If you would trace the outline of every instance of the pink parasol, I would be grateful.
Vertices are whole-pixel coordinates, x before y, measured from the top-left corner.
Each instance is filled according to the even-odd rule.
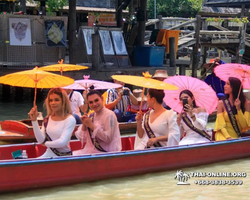
[[[96,80],[90,79],[88,78],[91,76],[82,76],[85,78],[81,80],[74,80],[76,81],[72,84],[62,88],[67,89],[71,89],[80,90],[93,89],[98,90],[114,88],[118,88],[122,87],[122,85],[114,83],[103,81]]]
[[[248,89],[250,89],[250,66],[242,64],[236,63],[227,63],[229,64],[225,64],[219,65],[217,66],[214,71],[216,75],[217,76],[224,81],[227,81],[229,77],[235,77],[241,80],[243,85],[243,88]]]
[[[187,76],[174,76],[164,80],[164,82],[177,86],[180,89],[176,90],[164,90],[165,95],[164,100],[165,103],[174,110],[179,113],[181,112],[183,108],[182,104],[179,99],[179,94],[184,90],[189,90],[193,93],[197,106],[205,108],[206,110],[209,114],[213,112],[216,108],[218,103],[218,99],[216,94],[214,90],[208,85],[204,82],[196,78],[191,77]]]

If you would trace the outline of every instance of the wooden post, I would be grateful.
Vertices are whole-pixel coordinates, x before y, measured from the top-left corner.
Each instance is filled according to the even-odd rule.
[[[100,58],[99,47],[99,35],[97,29],[95,33],[96,34],[92,34],[92,54],[91,58],[92,62],[92,70],[99,71],[99,62]]]
[[[157,23],[155,28],[158,29],[162,29],[162,22],[163,24],[162,19],[162,15],[158,15],[157,17],[159,20],[159,22]]]
[[[245,39],[247,24],[243,24],[245,25],[242,27],[240,27],[240,42],[238,48],[236,50],[236,63],[241,63],[241,62],[243,55],[240,55],[240,51],[243,50],[245,50]],[[241,14],[241,18],[243,18],[244,17],[245,5],[242,5]]]
[[[20,0],[20,4],[21,12],[22,10],[25,15],[26,13],[26,0]]]
[[[186,66],[184,65],[180,65],[179,68],[179,75],[186,75]]]
[[[15,87],[15,100],[19,102],[23,101],[23,87]]]
[[[138,22],[138,44],[139,46],[143,46],[144,45],[145,37],[145,27],[146,15],[147,1],[145,0],[140,0],[140,5],[139,12],[141,12],[142,16],[141,15],[142,19]]]
[[[5,102],[9,102],[10,100],[10,85],[7,85],[3,84],[2,87],[2,100]]]
[[[194,46],[193,44],[193,53],[192,58],[193,56],[192,65],[192,75],[193,77],[197,77],[197,73],[198,61],[198,51],[200,42],[199,37],[200,33],[201,21],[201,16],[199,15],[197,15],[196,28],[195,34],[196,42]]]
[[[68,19],[69,27],[69,62],[72,64],[76,64],[76,55],[75,57],[76,51],[76,18],[76,0],[70,0],[69,3],[69,15]]]
[[[170,37],[169,40],[169,51],[170,63],[170,67],[176,67],[176,60],[175,56],[176,58],[175,45],[175,39],[174,37]]]
[[[122,27],[122,8],[118,8],[117,13],[116,11],[116,15],[117,27]],[[118,5],[122,4],[121,3],[121,0],[118,0]]]
[[[202,67],[204,64],[205,62],[206,64],[207,54],[207,49],[209,48],[202,46],[201,49],[201,53],[202,57],[203,61],[202,59],[201,72],[201,76],[204,75],[205,77],[206,73],[206,69],[203,67]],[[205,72],[205,76],[204,74]]]

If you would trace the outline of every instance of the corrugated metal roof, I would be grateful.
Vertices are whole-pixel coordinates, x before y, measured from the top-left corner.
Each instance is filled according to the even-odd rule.
[[[204,6],[213,7],[228,7],[241,8],[242,5],[245,5],[246,8],[250,8],[250,0],[205,0],[204,2]]]
[[[210,13],[216,13],[231,14],[237,14],[241,12],[241,9],[237,8],[233,8],[221,7],[210,7],[204,6],[203,5],[202,10],[201,12]]]
[[[111,12],[113,13],[117,11],[115,9],[103,8],[89,7],[85,7],[77,6],[76,9],[78,11],[94,12]],[[36,4],[27,2],[26,5],[28,7],[36,7]],[[68,10],[69,8],[69,6],[65,6],[64,5],[63,10]],[[123,13],[127,13],[129,11],[123,10]]]

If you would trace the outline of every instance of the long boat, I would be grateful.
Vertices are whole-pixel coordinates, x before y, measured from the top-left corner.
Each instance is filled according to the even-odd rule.
[[[15,141],[24,142],[22,141],[30,142],[35,140],[33,129],[31,122],[29,119],[25,119],[20,121],[14,120],[7,120],[0,122],[1,127],[0,134],[0,141]],[[136,131],[136,122],[132,122],[128,123],[119,123],[119,127],[120,129],[121,135],[135,133]],[[209,120],[208,118],[208,122],[215,121],[217,112],[216,111],[209,115]],[[43,121],[39,119],[39,125],[41,126]],[[76,127],[73,133],[76,131],[79,125],[76,125]],[[74,133],[73,136],[74,138]]]
[[[44,146],[33,143],[10,145],[4,145],[0,146],[0,169],[1,173],[0,186],[0,193],[12,192],[67,185],[113,178],[122,177],[169,170],[180,170],[185,167],[189,167],[208,164],[223,161],[235,159],[245,158],[250,156],[250,137],[243,137],[239,139],[199,144],[170,147],[164,147],[152,149],[138,150],[133,150],[134,137],[130,136],[122,136],[123,151],[119,152],[104,153],[88,155],[62,157],[43,159],[36,158],[46,151]],[[11,152],[18,150],[26,150],[29,158],[27,159],[12,159]],[[72,150],[76,150],[80,148],[80,141],[72,141],[70,145]]]
[[[7,120],[0,122],[1,127],[0,134],[0,141],[17,141],[21,142],[22,141],[31,142],[35,140],[34,132],[33,131],[33,127],[30,120],[28,119],[18,121],[16,120]],[[129,123],[119,123],[119,125],[120,131],[122,135],[127,134],[135,133],[136,131],[136,122],[131,122]],[[71,139],[74,139],[74,133],[80,125],[76,125],[76,126],[73,132],[73,138]],[[41,126],[43,121],[44,120],[38,120],[39,125]]]

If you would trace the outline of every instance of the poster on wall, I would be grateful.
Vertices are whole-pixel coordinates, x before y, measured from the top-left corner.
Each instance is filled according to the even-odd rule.
[[[67,47],[66,36],[65,30],[64,21],[58,20],[47,20],[46,22],[45,20],[45,24],[46,40],[46,45],[49,47]]]
[[[88,13],[88,26],[94,26],[94,24],[98,25],[109,26],[115,26],[117,25],[116,18],[115,14],[107,13]]]
[[[84,39],[86,46],[87,53],[88,55],[92,55],[92,34],[94,34],[94,29],[92,28],[90,29],[82,29],[84,37]]]
[[[111,39],[110,34],[108,30],[99,30],[99,34],[101,39],[102,47],[104,55],[114,55],[114,52]]]
[[[9,18],[9,27],[10,41],[10,45],[17,46],[31,46],[31,30],[30,19],[20,18]]]
[[[115,48],[116,55],[126,55],[128,54],[126,48],[123,36],[121,31],[111,31],[112,36],[114,45],[114,50]]]

